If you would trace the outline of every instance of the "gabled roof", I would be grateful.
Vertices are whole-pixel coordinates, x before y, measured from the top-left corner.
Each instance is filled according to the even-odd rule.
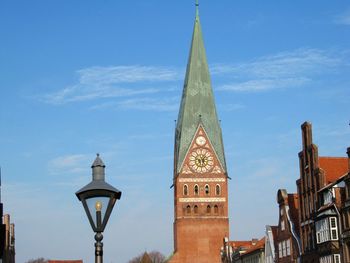
[[[175,174],[179,173],[182,165],[199,124],[202,124],[217,155],[222,167],[226,172],[226,168],[221,129],[217,115],[209,71],[203,39],[198,11],[198,5],[197,9],[190,52],[188,62],[181,103],[177,123],[175,138]]]
[[[325,173],[325,184],[328,184],[333,182],[340,178],[342,176],[348,173],[348,168],[349,170],[348,163],[348,158],[344,157],[319,157],[319,166]]]

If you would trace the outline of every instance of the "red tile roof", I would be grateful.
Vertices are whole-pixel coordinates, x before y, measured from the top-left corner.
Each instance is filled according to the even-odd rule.
[[[235,249],[243,247],[244,248],[250,248],[248,247],[252,246],[253,241],[251,240],[249,241],[230,241],[228,242],[231,247],[235,250]]]
[[[261,249],[265,247],[265,237],[264,237],[260,239],[256,244],[252,246],[247,250],[246,251],[244,254],[244,256],[255,251],[259,249]]]
[[[344,157],[319,157],[319,166],[325,173],[325,182],[323,183],[327,184],[331,183],[335,181],[340,177],[347,173],[348,173],[349,169],[348,164],[348,158]]]

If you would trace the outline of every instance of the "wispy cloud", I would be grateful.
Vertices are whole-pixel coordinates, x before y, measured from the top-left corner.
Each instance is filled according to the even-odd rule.
[[[153,98],[143,97],[141,98],[132,98],[126,99],[116,102],[108,102],[92,106],[90,109],[94,110],[109,109],[135,110],[146,111],[174,111],[178,110],[178,98],[173,97],[171,98]]]
[[[226,91],[249,92],[256,92],[275,89],[280,88],[297,87],[308,82],[308,79],[304,78],[296,79],[298,78],[288,78],[286,79],[259,79],[251,80],[244,82],[225,84],[221,86],[220,86],[219,90]]]
[[[48,162],[48,169],[50,174],[70,174],[75,173],[73,174],[84,172],[87,170],[86,165],[90,160],[88,155],[82,154],[77,154],[73,155],[68,155],[57,157],[53,159]]]
[[[334,20],[334,21],[336,24],[345,25],[350,25],[350,10],[348,10],[348,11],[344,13],[337,16],[336,17]]]
[[[298,87],[306,84],[316,76],[327,72],[336,70],[343,62],[342,57],[327,51],[316,49],[298,49],[293,51],[281,52],[274,55],[260,57],[252,61],[229,65],[225,64],[217,64],[212,67],[212,73],[218,75],[230,75],[234,80],[218,87],[218,90],[244,92],[256,92],[283,88]]]
[[[98,99],[120,97],[126,97],[147,94],[157,93],[163,90],[159,88],[146,88],[150,83],[175,81],[181,76],[178,70],[164,67],[144,66],[135,65],[131,66],[121,66],[99,67],[93,67],[82,69],[77,71],[78,77],[77,83],[63,88],[53,93],[45,94],[39,98],[46,103],[57,105],[73,102],[84,101],[89,101]]]

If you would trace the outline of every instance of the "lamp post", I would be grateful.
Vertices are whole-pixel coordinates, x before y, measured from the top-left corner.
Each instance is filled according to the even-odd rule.
[[[105,182],[105,166],[98,153],[97,156],[91,167],[92,169],[92,181],[88,184],[76,192],[76,196],[82,203],[92,228],[95,233],[95,263],[103,263],[103,243],[101,242],[103,238],[102,234],[104,230],[109,218],[116,201],[120,198],[122,193],[118,190],[112,186]]]

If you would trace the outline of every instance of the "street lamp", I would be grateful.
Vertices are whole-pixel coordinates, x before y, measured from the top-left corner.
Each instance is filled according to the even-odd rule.
[[[76,195],[82,203],[92,228],[95,233],[95,241],[96,239],[95,248],[95,263],[103,263],[103,245],[102,241],[103,237],[102,233],[104,230],[109,218],[116,201],[120,198],[122,193],[118,190],[109,184],[105,182],[105,166],[98,153],[97,156],[91,167],[92,169],[92,181],[88,184],[75,193]]]

